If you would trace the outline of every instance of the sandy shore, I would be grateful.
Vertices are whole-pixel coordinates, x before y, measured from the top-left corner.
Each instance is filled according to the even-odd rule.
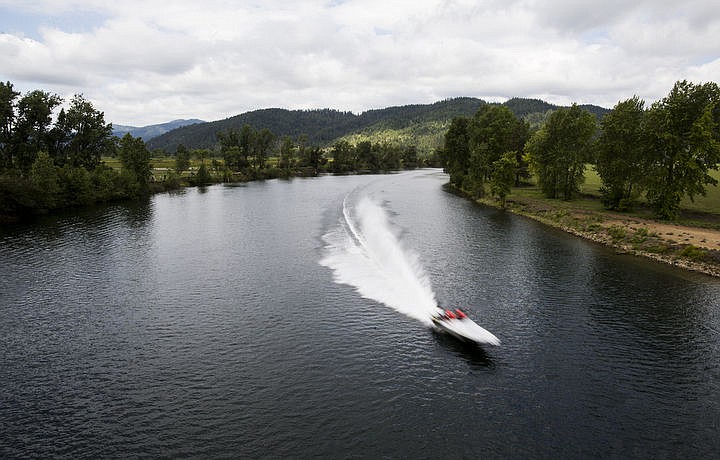
[[[580,237],[614,248],[619,252],[643,257],[667,264],[720,278],[720,230],[687,226],[624,215],[619,213],[590,211],[568,207],[568,203],[564,202],[556,207],[548,200],[538,200],[520,198],[509,200],[506,209],[511,212],[528,217]],[[480,199],[478,203],[499,207],[496,200]]]

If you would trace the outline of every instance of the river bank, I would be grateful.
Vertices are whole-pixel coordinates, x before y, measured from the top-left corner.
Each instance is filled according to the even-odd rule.
[[[507,199],[505,209],[510,212],[524,216],[582,238],[613,248],[619,253],[643,257],[667,264],[716,277],[720,277],[720,230],[715,228],[720,217],[714,216],[703,216],[705,226],[693,226],[655,220],[649,217],[636,214],[625,214],[598,209],[598,199],[594,197],[582,197],[575,201],[552,200],[530,193],[510,194]],[[475,199],[478,203],[499,208],[500,202],[489,198]]]

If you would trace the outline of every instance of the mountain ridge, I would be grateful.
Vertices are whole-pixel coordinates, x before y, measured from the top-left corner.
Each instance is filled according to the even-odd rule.
[[[113,135],[121,137],[128,133],[129,133],[134,137],[140,137],[146,142],[156,137],[178,128],[194,124],[205,123],[205,120],[193,119],[178,119],[167,122],[158,124],[148,125],[140,127],[124,125],[117,125],[113,124]]]
[[[421,150],[431,150],[440,145],[444,133],[452,119],[458,116],[473,116],[481,106],[489,103],[481,99],[469,97],[457,97],[426,104],[415,104],[368,110],[359,114],[331,109],[293,110],[277,108],[267,108],[250,111],[220,120],[189,125],[177,128],[151,139],[147,143],[149,148],[163,150],[172,154],[180,143],[189,149],[205,148],[212,149],[217,143],[217,133],[231,129],[240,129],[247,124],[256,129],[267,128],[279,137],[288,136],[295,139],[304,134],[308,137],[308,143],[326,147],[339,140],[374,138],[384,141],[418,145]],[[498,105],[505,105],[519,117],[525,119],[533,126],[541,124],[550,112],[560,107],[537,99],[514,98]],[[600,118],[610,110],[598,106],[586,104],[581,106]]]

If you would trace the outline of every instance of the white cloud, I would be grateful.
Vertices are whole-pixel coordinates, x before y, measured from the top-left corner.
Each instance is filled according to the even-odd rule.
[[[311,108],[327,107],[357,111],[400,104],[430,102],[451,96],[475,96],[496,100],[515,96],[540,97],[556,103],[581,102],[609,106],[636,93],[650,102],[666,95],[676,80],[710,81],[718,75],[716,30],[720,30],[720,7],[713,1],[689,0],[681,4],[668,0],[641,0],[630,4],[616,0],[606,2],[518,0],[420,0],[396,2],[374,0],[322,1],[238,1],[224,0],[188,1],[126,0],[122,2],[27,0],[23,2],[0,0],[0,9],[41,16],[74,14],[98,20],[77,32],[42,20],[39,29],[23,34],[0,34],[0,80],[10,80],[23,90],[42,88],[67,96],[80,91],[106,113],[107,120],[122,124],[145,124],[183,117],[217,119],[264,107]]]

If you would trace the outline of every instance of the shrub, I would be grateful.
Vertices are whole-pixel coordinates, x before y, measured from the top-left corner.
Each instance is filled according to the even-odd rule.
[[[612,226],[611,226],[607,229],[608,233],[614,241],[617,241],[625,239],[627,235],[626,229],[620,226],[614,225]]]
[[[679,253],[680,256],[692,259],[693,260],[700,260],[704,259],[706,255],[706,251],[693,245],[688,245],[683,248]]]
[[[636,229],[631,241],[634,243],[642,243],[647,240],[648,234],[648,229],[644,227]]]

